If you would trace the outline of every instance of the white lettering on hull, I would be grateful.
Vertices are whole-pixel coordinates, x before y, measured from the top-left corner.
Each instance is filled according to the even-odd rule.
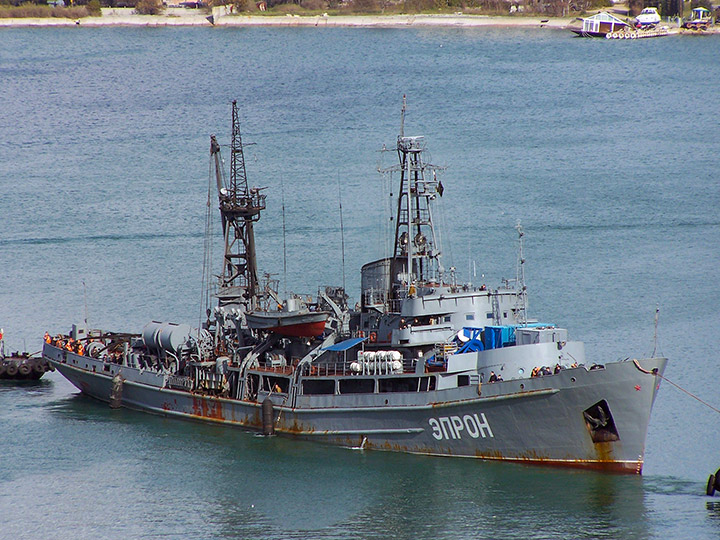
[[[479,438],[494,437],[492,430],[487,419],[483,413],[476,413],[472,415],[467,414],[462,417],[458,416],[431,418],[427,421],[432,429],[432,435],[437,440],[455,440],[462,439],[464,433],[475,439]]]

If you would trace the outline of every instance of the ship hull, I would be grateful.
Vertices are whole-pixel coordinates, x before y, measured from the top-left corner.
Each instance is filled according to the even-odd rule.
[[[602,370],[589,370],[583,367],[565,370],[557,375],[427,392],[401,392],[327,396],[297,396],[293,405],[288,395],[270,394],[274,407],[274,431],[279,435],[342,446],[442,456],[467,457],[638,474],[642,471],[648,422],[666,360],[660,358],[638,361],[646,372],[641,371],[631,362],[608,363]],[[255,431],[263,431],[262,401],[267,395],[259,395],[255,401],[223,398],[164,387],[168,376],[113,364],[47,347],[44,356],[60,373],[85,394],[106,402],[116,398],[121,406],[167,416],[228,425]],[[617,440],[593,441],[590,427],[583,413],[599,402],[605,403],[618,436]],[[121,395],[113,394],[113,379],[119,372],[123,379]]]

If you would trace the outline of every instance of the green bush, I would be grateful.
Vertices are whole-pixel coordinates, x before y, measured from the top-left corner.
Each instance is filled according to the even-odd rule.
[[[71,7],[54,7],[46,5],[40,5],[28,2],[17,6],[12,6],[0,5],[0,18],[62,18],[77,19],[89,16],[89,13],[85,6]]]
[[[314,11],[319,11],[327,9],[327,4],[325,0],[301,0],[300,4],[303,9]]]
[[[351,0],[349,7],[350,11],[355,12],[367,13],[371,13],[379,11],[379,8],[377,0]]]
[[[424,11],[428,11],[432,9],[435,3],[434,0],[404,0],[404,10],[408,13],[420,13]]]
[[[613,4],[611,0],[591,0],[590,5],[589,3],[589,8],[594,9],[599,9],[609,7],[611,7]]]
[[[101,11],[101,5],[99,0],[89,0],[86,6],[87,11],[90,16],[101,16],[102,12]]]
[[[135,10],[136,13],[144,15],[158,15],[163,11],[164,7],[161,0],[139,0],[136,5]]]

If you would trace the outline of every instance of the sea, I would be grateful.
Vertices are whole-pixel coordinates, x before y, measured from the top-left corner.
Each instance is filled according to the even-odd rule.
[[[463,281],[495,287],[516,276],[519,249],[517,223],[525,230],[523,253],[530,317],[568,328],[571,338],[585,341],[588,361],[597,363],[656,354],[670,358],[649,425],[643,476],[628,476],[328,447],[111,408],[82,394],[55,372],[30,385],[0,381],[0,539],[437,539],[554,538],[613,539],[720,538],[720,496],[705,495],[707,478],[720,467],[720,294],[717,290],[720,270],[720,35],[620,41],[576,38],[569,32],[543,28],[76,28],[16,28],[0,30],[0,319],[6,351],[40,351],[44,332],[66,332],[73,323],[136,333],[151,319],[196,324],[202,317],[202,276],[208,202],[210,134],[229,145],[231,101],[237,99],[249,185],[264,188],[268,205],[256,227],[260,271],[280,280],[281,293],[315,294],[321,285],[345,286],[352,303],[359,301],[360,267],[389,253],[390,183],[378,170],[393,167],[405,98],[404,134],[424,136],[433,163],[443,167],[441,209],[443,261]],[[219,262],[222,246],[216,215],[210,237],[212,260]],[[209,211],[217,213],[212,191]]]

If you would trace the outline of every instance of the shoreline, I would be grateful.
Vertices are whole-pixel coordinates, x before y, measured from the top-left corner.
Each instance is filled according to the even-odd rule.
[[[384,15],[324,15],[303,16],[297,15],[275,16],[229,15],[225,6],[213,8],[212,16],[204,11],[181,8],[168,8],[162,15],[141,15],[133,13],[134,8],[102,8],[102,17],[87,17],[80,19],[52,18],[0,18],[0,27],[52,27],[79,26],[84,27],[129,26],[154,27],[181,26],[258,27],[351,27],[374,28],[429,27],[469,27],[542,28],[565,29],[574,18],[544,18],[540,16],[497,16],[454,14]]]
[[[77,19],[63,18],[0,18],[0,28],[63,27],[157,27],[303,27],[386,28],[481,28],[544,28],[556,30],[568,30],[572,22],[580,17],[550,17],[544,18],[540,15],[507,15],[497,16],[464,14],[459,12],[454,14],[403,14],[381,15],[299,15],[295,14],[279,15],[230,15],[229,6],[219,6],[212,9],[212,15],[204,10],[180,8],[167,8],[161,15],[142,15],[134,13],[134,8],[102,8],[102,16]],[[720,24],[701,33],[680,29],[676,23],[668,22],[669,34],[703,35],[720,33]]]

